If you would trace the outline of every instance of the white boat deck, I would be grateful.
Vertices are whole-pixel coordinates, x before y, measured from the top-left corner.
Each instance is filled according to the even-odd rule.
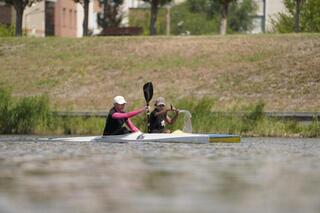
[[[98,136],[73,137],[55,138],[49,140],[51,141],[59,141],[82,142],[158,142],[191,143],[207,143],[214,142],[231,143],[235,143],[240,142],[240,135],[218,134],[196,134],[179,132],[179,134],[154,134],[138,132],[122,135]]]

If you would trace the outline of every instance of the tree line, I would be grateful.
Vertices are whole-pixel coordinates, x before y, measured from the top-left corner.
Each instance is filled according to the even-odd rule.
[[[204,14],[208,17],[218,17],[219,21],[219,32],[222,36],[228,32],[228,25],[232,25],[231,27],[235,31],[244,31],[249,30],[252,26],[252,22],[250,18],[250,14],[253,14],[256,8],[255,3],[251,0],[187,0],[188,8],[190,12]],[[283,0],[284,3],[289,13],[279,13],[278,17],[272,20],[275,31],[280,32],[299,32],[303,31],[308,32],[320,32],[320,22],[318,17],[320,17],[320,0]],[[98,14],[97,20],[99,25],[104,29],[108,27],[119,26],[122,19],[120,8],[124,1],[125,0],[99,0],[99,4],[103,8],[102,12]],[[23,13],[26,7],[43,0],[0,0],[5,3],[11,5],[15,8],[16,13],[15,36],[22,36],[22,29]],[[150,5],[149,35],[157,35],[157,21],[159,10],[163,6],[172,4],[174,0],[141,0]],[[83,36],[88,36],[89,34],[88,26],[89,12],[89,4],[91,0],[71,0],[76,3],[80,3],[83,7],[84,12],[83,27]],[[230,17],[230,10],[233,10],[240,4],[244,5],[235,12],[233,11],[234,17]],[[231,23],[228,22],[230,18]]]
[[[284,5],[287,9],[287,13],[279,13],[276,18],[272,19],[274,30],[276,32],[284,33],[295,32],[320,32],[320,0],[283,0]]]

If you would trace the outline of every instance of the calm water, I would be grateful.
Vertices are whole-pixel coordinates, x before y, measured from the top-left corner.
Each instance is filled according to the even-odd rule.
[[[112,144],[93,142],[50,142],[38,141],[36,137],[24,136],[0,136],[0,213],[6,213],[31,212],[36,213],[49,212],[107,212],[154,213],[233,212],[270,212],[293,213],[297,212],[320,213],[320,139],[247,138],[243,138],[241,144],[181,144],[135,143]]]

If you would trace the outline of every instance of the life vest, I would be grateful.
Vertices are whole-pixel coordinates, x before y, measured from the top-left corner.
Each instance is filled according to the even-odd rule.
[[[156,116],[155,114],[159,112],[159,111],[160,110],[156,109],[152,111],[150,115],[150,132],[160,132],[165,129],[165,121],[167,114],[168,113],[164,113],[160,115]]]
[[[105,126],[104,130],[103,135],[112,135],[121,134],[120,131],[123,130],[123,126],[125,122],[126,122],[128,118],[118,119],[116,119],[112,118],[112,115],[117,112],[114,106],[109,112],[109,113],[107,117]]]

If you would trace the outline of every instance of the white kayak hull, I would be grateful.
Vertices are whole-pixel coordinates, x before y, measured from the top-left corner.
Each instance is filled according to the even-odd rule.
[[[170,143],[168,142],[180,143],[178,142],[185,143],[214,143],[218,142],[225,143],[236,143],[240,142],[240,135],[218,134],[201,134],[183,133],[173,134],[175,133],[167,134],[160,134],[136,132],[132,133],[123,135],[99,136],[77,137],[58,138],[50,139],[50,141],[63,141],[86,142],[95,142],[93,141],[100,142],[165,142]]]

